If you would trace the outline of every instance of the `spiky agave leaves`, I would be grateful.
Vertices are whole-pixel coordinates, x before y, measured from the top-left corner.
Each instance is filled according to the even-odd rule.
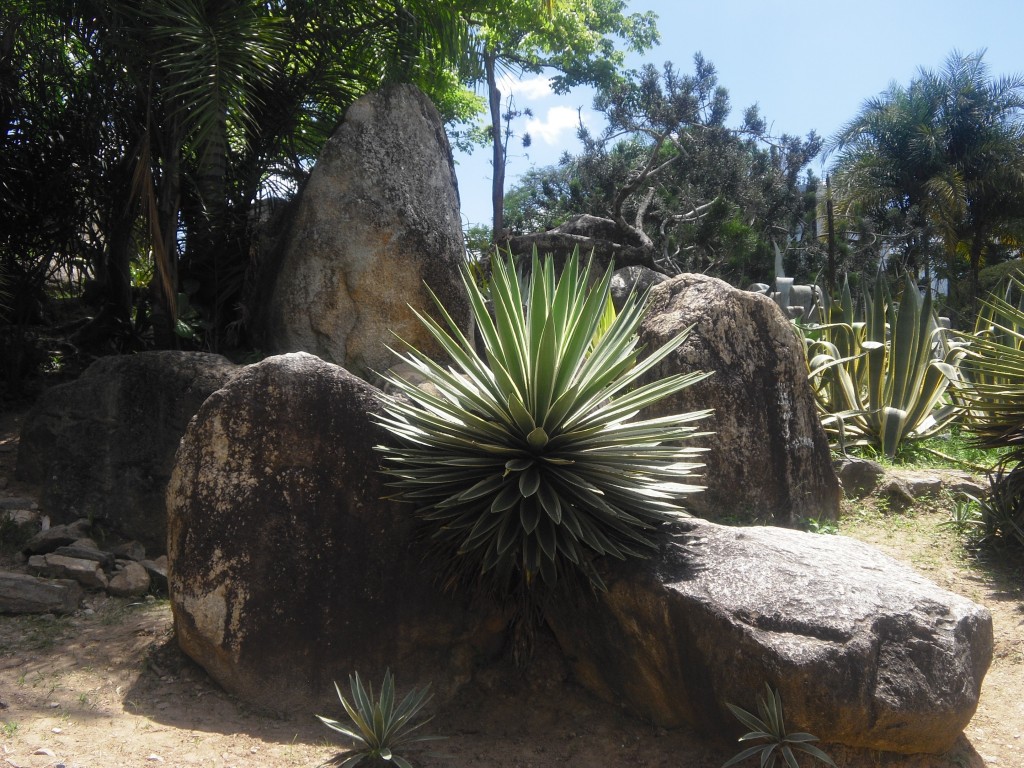
[[[931,308],[931,295],[922,296],[910,274],[903,275],[904,287],[896,302],[881,279],[867,298],[865,321],[856,322],[848,284],[844,284],[841,304],[829,310],[840,320],[809,329],[821,337],[808,341],[810,376],[826,430],[839,440],[840,445],[876,445],[891,459],[903,442],[935,435],[960,415],[960,407],[943,401],[948,388],[959,381],[958,369],[964,350],[945,344]]]
[[[794,750],[811,755],[815,760],[837,768],[831,757],[809,742],[818,741],[817,737],[805,732],[786,733],[781,697],[778,692],[765,683],[766,696],[757,698],[758,716],[727,702],[727,707],[742,724],[752,730],[740,737],[739,742],[757,741],[762,743],[745,749],[726,762],[721,768],[730,768],[758,754],[761,768],[774,768],[776,759],[780,757],[788,768],[799,768]]]
[[[700,489],[691,484],[694,448],[681,447],[678,442],[694,434],[693,422],[707,415],[706,410],[635,421],[639,410],[705,377],[704,373],[678,374],[639,386],[636,382],[682,343],[681,337],[639,362],[636,333],[645,305],[633,296],[594,344],[610,292],[611,268],[592,289],[590,265],[581,274],[576,253],[556,281],[553,260],[535,258],[525,295],[510,262],[496,256],[490,288],[493,318],[480,289],[464,274],[484,353],[482,357],[439,304],[445,327],[422,313],[418,316],[454,361],[446,369],[413,348],[399,356],[435,386],[432,394],[392,375],[389,380],[407,399],[387,398],[380,420],[396,439],[396,446],[381,446],[396,497],[416,504],[459,581],[491,580],[498,591],[512,591],[517,583],[531,585],[538,575],[552,586],[563,572],[583,573],[597,586],[601,583],[590,562],[596,555],[638,556],[652,547],[651,530],[683,515],[679,497]]]
[[[432,718],[414,720],[430,699],[429,686],[411,691],[396,705],[394,678],[389,668],[385,673],[379,699],[374,697],[372,685],[364,687],[358,673],[349,678],[352,700],[350,704],[335,682],[336,692],[350,722],[344,723],[317,714],[317,718],[330,728],[356,741],[358,747],[350,753],[341,753],[321,765],[341,768],[353,768],[367,758],[380,762],[392,763],[400,768],[413,768],[407,759],[397,754],[395,750],[421,742],[444,738],[413,733]]]
[[[973,334],[959,333],[958,337],[964,342],[967,356],[965,360],[966,379],[957,394],[969,414],[967,424],[976,444],[984,448],[1005,450],[990,473],[991,493],[983,509],[987,536],[1007,537],[1024,546],[1024,299],[1014,300],[1014,293],[1024,297],[1024,284],[1012,277],[1005,296],[990,294],[984,302]]]

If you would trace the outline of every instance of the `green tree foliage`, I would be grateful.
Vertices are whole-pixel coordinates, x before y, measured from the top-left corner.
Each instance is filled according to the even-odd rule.
[[[625,14],[626,0],[512,0],[481,7],[467,14],[472,36],[471,54],[464,64],[468,83],[484,85],[487,93],[489,121],[486,139],[492,146],[492,230],[497,241],[504,229],[504,186],[507,146],[512,134],[509,122],[521,113],[504,99],[499,87],[499,77],[505,73],[517,76],[553,70],[552,87],[555,93],[565,93],[579,84],[606,85],[616,80],[625,55],[616,45],[624,44],[627,50],[642,52],[659,40],[653,12]]]
[[[855,235],[860,243],[877,242],[878,255],[895,255],[910,269],[933,267],[954,280],[968,274],[975,289],[979,267],[1018,252],[1024,223],[1024,75],[991,79],[981,53],[966,55],[954,51],[939,72],[924,70],[906,86],[895,84],[863,105],[859,114],[831,139],[829,151],[836,153],[832,170],[837,212],[844,219],[870,223],[871,233]]]
[[[650,255],[650,263],[665,271],[707,271],[738,283],[771,279],[774,258],[772,243],[804,238],[813,240],[815,179],[803,172],[821,145],[813,132],[803,139],[790,136],[771,138],[755,106],[745,111],[739,129],[726,125],[731,111],[727,90],[719,84],[714,66],[697,53],[692,74],[682,74],[670,62],[661,70],[649,65],[599,89],[594,106],[606,116],[608,126],[599,137],[581,129],[584,148],[578,156],[565,155],[556,166],[533,171],[509,195],[510,222],[519,233],[549,229],[582,212],[614,220],[624,239],[639,243]]]
[[[76,62],[90,54],[73,39],[55,35],[35,2],[13,2],[0,9],[0,245],[0,273],[5,274],[12,298],[0,319],[18,323],[36,319],[43,296],[42,284],[55,273],[87,260],[94,249],[103,247],[95,236],[97,226],[102,226],[113,208],[96,180],[113,158],[101,151],[102,133],[87,117],[90,113],[107,109],[106,101],[112,96],[99,91],[92,72],[76,73]]]
[[[73,265],[73,272],[94,279],[102,299],[102,317],[121,330],[145,313],[132,312],[131,260],[153,254],[157,287],[153,294],[167,345],[183,289],[207,311],[211,334],[221,334],[238,315],[238,301],[248,263],[251,214],[261,197],[301,184],[319,150],[352,100],[386,81],[414,81],[437,99],[450,116],[468,117],[476,103],[458,83],[454,68],[469,46],[464,12],[476,4],[440,5],[425,0],[340,2],[224,0],[20,0],[4,5],[0,60],[4,96],[0,110],[4,216],[0,237],[0,257],[15,288],[25,282],[37,293],[57,264]]]
[[[495,82],[501,68],[517,73],[555,69],[554,89],[563,91],[580,82],[607,82],[622,60],[615,41],[639,50],[656,39],[652,14],[625,14],[623,0],[523,0],[499,4],[470,0],[441,4],[425,0],[13,0],[0,8],[0,147],[2,220],[0,224],[0,263],[16,300],[5,316],[37,313],[43,287],[55,273],[88,279],[100,313],[78,340],[138,340],[152,317],[162,345],[173,344],[177,309],[186,305],[203,310],[206,343],[217,348],[236,340],[246,315],[241,300],[252,271],[252,223],[265,213],[262,201],[292,194],[305,180],[316,156],[353,99],[387,82],[414,82],[433,98],[447,120],[468,121],[483,105],[467,86]],[[141,259],[152,264],[153,284],[147,292],[132,284],[132,265]]]

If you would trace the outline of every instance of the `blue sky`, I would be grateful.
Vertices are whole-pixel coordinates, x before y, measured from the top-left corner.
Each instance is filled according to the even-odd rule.
[[[718,68],[719,83],[729,90],[733,117],[738,122],[745,107],[757,102],[773,133],[805,134],[813,129],[826,138],[855,116],[864,101],[884,90],[890,82],[908,83],[921,68],[939,69],[951,51],[972,52],[986,48],[985,61],[992,77],[1024,72],[1024,3],[1019,0],[887,0],[860,0],[856,3],[798,0],[770,3],[763,0],[718,0],[702,3],[691,0],[635,0],[629,3],[629,12],[655,10],[662,42],[656,49],[630,58],[629,65],[674,63],[681,71],[692,72],[692,54],[699,51]],[[530,131],[534,143],[525,151],[516,143],[510,148],[506,186],[513,186],[518,175],[532,167],[554,164],[563,151],[578,151],[575,129],[578,108],[591,128],[600,129],[600,116],[591,110],[592,92],[584,88],[556,97],[544,88],[544,79],[531,78],[519,84],[515,104],[533,109],[534,119],[520,118],[516,132]],[[455,153],[464,224],[490,223],[490,150],[482,147],[470,155]]]

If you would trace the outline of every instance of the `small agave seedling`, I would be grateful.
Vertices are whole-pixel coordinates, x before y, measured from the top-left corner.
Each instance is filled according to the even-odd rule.
[[[339,754],[321,765],[339,768],[353,768],[367,758],[379,764],[392,763],[399,768],[413,768],[408,760],[397,754],[395,750],[421,742],[440,739],[445,737],[413,734],[431,718],[414,723],[414,719],[431,698],[428,694],[429,686],[411,690],[396,707],[393,674],[386,670],[379,700],[374,698],[372,684],[367,692],[357,672],[349,678],[352,700],[351,704],[334,684],[338,695],[352,725],[318,715],[318,719],[330,728],[356,741],[359,746],[355,751]]]
[[[809,743],[818,740],[815,736],[805,732],[786,733],[781,698],[778,692],[766,683],[766,699],[758,695],[757,705],[759,717],[741,708],[728,703],[727,707],[740,722],[751,730],[739,738],[739,742],[756,741],[764,742],[745,749],[726,762],[721,768],[730,768],[760,753],[760,768],[774,768],[780,755],[788,768],[800,768],[793,750],[809,754],[816,760],[836,768],[834,761],[822,750]]]

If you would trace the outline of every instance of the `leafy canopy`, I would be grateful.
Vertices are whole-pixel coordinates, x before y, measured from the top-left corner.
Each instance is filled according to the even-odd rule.
[[[870,236],[855,237],[876,250],[876,259],[895,252],[909,269],[930,267],[953,280],[969,273],[972,297],[976,293],[979,267],[1019,253],[1024,226],[1024,74],[992,78],[984,62],[984,51],[968,54],[953,51],[938,71],[922,69],[907,86],[896,84],[863,104],[859,113],[832,138],[829,151],[836,153],[832,169],[837,214],[841,223],[862,219],[871,224]]]
[[[576,156],[565,155],[557,166],[533,171],[508,195],[509,227],[526,239],[528,233],[550,229],[581,213],[609,219],[618,227],[614,241],[638,246],[634,261],[670,274],[681,270],[706,271],[738,283],[770,279],[773,259],[772,241],[802,234],[811,239],[806,217],[813,219],[813,177],[805,178],[811,197],[803,191],[803,171],[821,145],[813,133],[802,139],[794,136],[770,137],[756,107],[747,108],[737,129],[726,125],[731,109],[727,90],[720,85],[714,65],[697,53],[690,74],[667,62],[661,69],[648,65],[599,86],[594,107],[605,115],[608,125],[599,136],[581,128],[582,151]]]

